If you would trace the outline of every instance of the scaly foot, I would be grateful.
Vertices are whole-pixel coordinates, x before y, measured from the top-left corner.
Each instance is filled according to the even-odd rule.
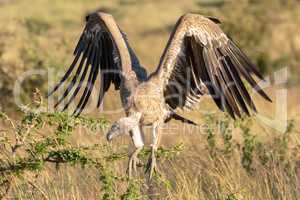
[[[155,148],[152,148],[152,152],[147,164],[146,171],[147,172],[149,172],[149,179],[151,180],[154,174],[155,173],[159,173],[159,171],[157,167],[157,165],[155,153]]]
[[[132,172],[137,173],[137,166],[142,164],[142,162],[138,159],[138,155],[139,153],[142,149],[142,146],[141,148],[137,148],[132,154],[130,157],[128,165],[128,169],[127,170],[129,178],[132,178]]]

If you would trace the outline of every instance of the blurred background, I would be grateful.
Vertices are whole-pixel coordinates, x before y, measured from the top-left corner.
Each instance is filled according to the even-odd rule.
[[[295,128],[292,138],[292,144],[286,148],[290,150],[287,159],[297,166],[297,170],[293,171],[292,178],[288,179],[283,167],[276,168],[274,164],[268,169],[257,164],[258,173],[254,175],[245,173],[238,161],[243,157],[245,142],[252,140],[242,135],[235,135],[237,152],[243,152],[230,158],[223,154],[217,158],[218,162],[207,156],[210,150],[210,138],[206,136],[196,137],[192,140],[181,135],[181,130],[176,130],[176,137],[166,135],[162,145],[173,145],[178,141],[183,141],[188,147],[175,165],[170,165],[176,175],[169,175],[177,182],[178,188],[166,191],[167,197],[156,199],[290,199],[300,199],[300,157],[299,153],[300,147],[299,127],[300,117],[300,107],[299,103],[300,93],[300,42],[300,0],[294,0],[165,0],[10,0],[0,0],[0,110],[7,113],[14,118],[18,118],[20,108],[16,105],[13,92],[16,80],[24,75],[28,70],[46,70],[45,74],[26,77],[22,83],[21,101],[25,105],[30,103],[32,95],[36,88],[44,95],[61,76],[73,59],[72,53],[82,31],[86,14],[99,9],[113,15],[123,31],[127,34],[130,43],[137,54],[143,66],[147,69],[149,73],[156,69],[159,60],[174,24],[181,15],[188,12],[198,13],[205,16],[212,16],[217,18],[222,22],[221,26],[226,33],[238,44],[269,79],[273,86],[267,88],[267,91],[276,102],[276,88],[286,88],[288,93],[287,100],[288,119],[292,121]],[[49,172],[48,176],[38,187],[51,199],[61,199],[84,199],[89,193],[89,185],[97,185],[93,170],[85,172],[69,169],[57,174]],[[261,127],[255,127],[253,134],[272,147],[269,154],[274,153],[279,135],[274,130],[268,131]],[[104,101],[104,109],[112,109],[121,104],[115,91],[111,91]],[[274,81],[274,73],[281,69],[287,69],[288,77],[287,82],[278,86]],[[271,116],[275,109],[273,105],[263,103],[257,97],[259,112]],[[78,143],[89,143],[100,137],[81,135],[76,138]],[[201,119],[201,115],[195,112],[187,115],[199,123],[208,122]],[[208,99],[200,105],[216,109]],[[93,187],[91,198],[97,198],[98,189]],[[19,188],[22,198],[28,197],[24,188]],[[111,121],[123,113],[115,115],[105,115]],[[93,111],[90,116],[104,116],[98,111]],[[181,171],[188,164],[192,169],[185,173]],[[262,150],[257,147],[259,152],[255,157],[260,158],[260,153],[268,150]],[[117,141],[121,144],[129,143],[127,139]],[[55,180],[58,187],[53,184],[52,175]],[[208,168],[212,168],[209,172],[202,172]],[[50,75],[53,82],[48,83]],[[61,191],[62,186],[67,189]],[[269,138],[274,137],[274,141]]]
[[[39,69],[52,70],[51,78],[58,80],[62,72],[66,70],[73,58],[72,52],[84,27],[84,18],[86,14],[98,9],[112,14],[121,27],[127,34],[130,42],[137,54],[143,66],[147,68],[148,72],[152,72],[157,66],[161,54],[166,44],[169,34],[178,18],[183,14],[189,12],[197,13],[207,16],[213,16],[219,18],[222,22],[222,27],[227,34],[236,41],[239,45],[261,69],[265,75],[271,75],[276,71],[283,68],[288,68],[289,77],[288,89],[297,88],[300,82],[298,64],[300,60],[300,36],[299,32],[300,18],[300,6],[298,0],[226,0],[206,0],[172,1],[164,0],[160,1],[140,0],[103,0],[99,1],[93,0],[68,0],[64,1],[56,0],[49,1],[45,0],[0,0],[0,23],[1,27],[0,34],[0,108],[5,111],[17,111],[13,96],[13,90],[16,78],[21,76],[26,70]],[[48,88],[48,74],[26,77],[22,84],[22,102],[26,102],[36,87],[45,95]],[[111,99],[108,104],[115,103],[115,99]]]

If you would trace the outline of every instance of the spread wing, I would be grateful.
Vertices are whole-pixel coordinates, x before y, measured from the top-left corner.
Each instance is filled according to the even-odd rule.
[[[71,103],[79,93],[84,83],[86,83],[77,107],[73,114],[78,115],[83,111],[90,97],[97,78],[100,74],[100,88],[98,102],[98,108],[102,103],[106,92],[107,92],[111,85],[115,85],[115,89],[119,89],[122,83],[121,79],[127,76],[133,80],[131,81],[143,80],[147,78],[146,72],[140,65],[138,60],[127,40],[125,34],[121,32],[111,15],[99,12],[91,14],[86,17],[86,25],[77,45],[74,52],[75,58],[67,71],[60,81],[47,96],[49,96],[59,89],[66,81],[70,77],[71,79],[69,84],[64,92],[55,105],[55,107],[64,102],[64,106],[63,110],[67,109]],[[136,76],[132,76],[131,72],[135,72]],[[130,91],[131,88],[125,88]]]
[[[241,50],[237,46],[233,41],[228,38],[214,21],[199,15],[193,14],[188,14],[181,17],[177,23],[161,59],[159,66],[155,74],[159,76],[163,81],[165,102],[173,109],[180,108],[188,108],[193,109],[195,105],[200,99],[202,95],[207,94],[211,96],[218,107],[223,111],[227,111],[233,118],[237,117],[241,117],[241,113],[245,113],[250,116],[249,108],[256,111],[253,101],[242,80],[243,78],[266,100],[271,101],[267,95],[258,85],[254,76],[261,80],[264,79],[257,68]]]

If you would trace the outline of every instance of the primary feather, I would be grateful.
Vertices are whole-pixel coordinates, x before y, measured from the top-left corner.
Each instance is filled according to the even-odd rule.
[[[195,14],[187,14],[180,18],[174,28],[155,75],[160,77],[163,81],[165,98],[166,102],[172,109],[181,108],[188,108],[193,109],[200,99],[203,94],[209,94],[213,99],[217,106],[223,111],[227,111],[233,118],[237,117],[241,117],[241,113],[250,114],[249,108],[256,111],[253,101],[242,80],[243,77],[262,97],[269,101],[272,101],[259,86],[253,77],[253,73],[259,79],[264,80],[256,66],[250,60],[237,46],[233,41],[229,39],[214,20]]]
[[[146,80],[146,71],[140,65],[136,55],[130,46],[125,35],[119,28],[111,16],[104,13],[94,13],[86,17],[86,25],[77,45],[74,51],[74,55],[75,57],[71,65],[61,80],[48,95],[49,96],[58,90],[69,77],[71,77],[72,73],[77,65],[77,69],[71,81],[63,94],[55,105],[55,107],[62,103],[69,96],[64,106],[63,110],[66,110],[78,94],[82,87],[84,82],[86,83],[78,104],[73,114],[77,116],[81,113],[86,106],[91,94],[98,76],[100,73],[100,89],[97,107],[102,104],[105,94],[113,83],[116,90],[120,89],[122,83],[123,75],[130,74],[134,72],[137,76],[131,76],[132,82],[136,82],[139,80]],[[123,88],[130,90],[129,84],[126,85],[125,80]],[[72,94],[73,87],[75,87],[75,89]]]

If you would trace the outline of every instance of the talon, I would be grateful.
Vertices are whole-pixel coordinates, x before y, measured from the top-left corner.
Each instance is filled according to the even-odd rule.
[[[146,169],[146,173],[149,172],[149,179],[151,180],[154,174],[155,173],[159,173],[159,171],[157,167],[155,152],[155,151],[153,148],[151,155],[151,156],[148,161]]]
[[[137,171],[137,165],[138,167],[141,163],[141,161],[137,158],[139,157],[137,157],[139,153],[142,149],[143,148],[139,148],[135,150],[130,157],[128,165],[127,173],[128,173],[129,178],[132,178],[132,173],[133,171],[136,175]]]

